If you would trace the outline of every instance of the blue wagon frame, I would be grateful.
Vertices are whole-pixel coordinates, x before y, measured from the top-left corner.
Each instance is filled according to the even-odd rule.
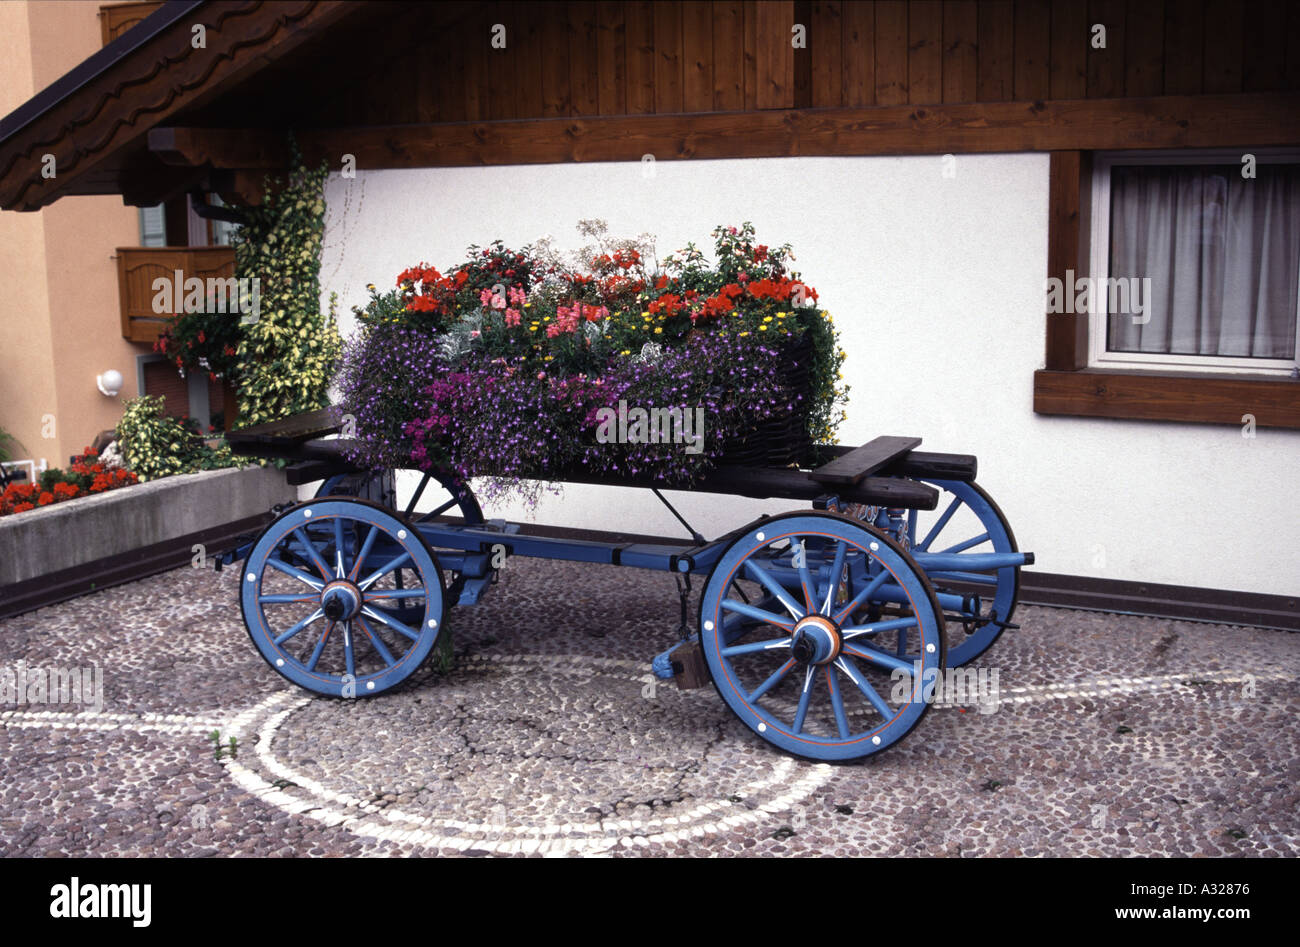
[[[287,460],[290,483],[323,482],[313,499],[282,508],[261,534],[218,558],[219,565],[241,562],[240,600],[244,623],[256,648],[278,674],[316,694],[346,698],[377,696],[407,681],[434,651],[450,607],[480,602],[510,555],[673,573],[682,603],[681,641],[652,661],[655,674],[686,687],[712,683],[725,703],[758,737],[790,754],[820,761],[858,761],[898,742],[917,725],[933,701],[933,688],[946,669],[970,663],[992,646],[1015,614],[1020,568],[1033,562],[1033,553],[1020,552],[1003,513],[976,481],[974,456],[920,452],[918,438],[880,437],[858,448],[820,446],[799,468],[720,467],[707,474],[694,490],[731,495],[804,501],[809,508],[759,518],[712,541],[695,532],[659,492],[673,485],[654,481],[594,479],[576,473],[562,480],[651,489],[693,534],[690,543],[617,542],[542,535],[513,523],[486,520],[468,484],[446,473],[426,472],[404,509],[397,508],[394,471],[364,470],[352,465],[336,412],[328,409],[227,435],[235,453]],[[705,578],[693,627],[686,612],[692,577]],[[977,532],[950,543],[944,532],[964,508],[964,527]],[[418,503],[440,492],[431,511],[416,512]],[[936,519],[922,530],[917,515],[936,510]],[[948,626],[960,627],[960,640],[949,646]]]

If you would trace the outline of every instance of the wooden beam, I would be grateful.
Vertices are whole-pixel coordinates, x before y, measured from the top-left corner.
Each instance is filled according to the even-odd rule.
[[[130,56],[121,58],[72,96],[56,104],[6,143],[6,156],[0,159],[0,208],[34,211],[77,189],[78,179],[111,168],[110,159],[143,142],[144,134],[179,111],[214,99],[261,71],[278,56],[295,49],[327,27],[358,15],[365,17],[366,4],[348,4],[338,0],[253,5],[215,4],[207,20],[206,47],[198,56],[191,44],[191,16],[177,21]],[[58,177],[46,179],[40,172],[44,153],[56,155]]]
[[[1300,92],[1242,95],[955,104],[640,116],[594,117],[304,130],[297,135],[305,157],[311,162],[353,152],[360,170],[404,168],[638,160],[647,152],[664,159],[839,155],[925,154],[1284,145],[1300,144]],[[275,168],[275,132],[190,129],[186,147],[220,167],[225,160],[241,163],[257,159],[263,169]],[[267,140],[234,142],[235,137]]]
[[[1052,152],[1049,173],[1049,217],[1047,277],[1065,281],[1064,292],[1073,294],[1073,283],[1068,274],[1087,275],[1089,271],[1086,264],[1087,245],[1081,241],[1081,219],[1087,208],[1083,201],[1084,187],[1089,183],[1090,169],[1087,153],[1079,151]],[[1050,313],[1046,315],[1046,347],[1045,364],[1048,369],[1068,371],[1084,367],[1087,363],[1088,349],[1088,315],[1081,313]]]
[[[288,165],[290,153],[286,135],[263,132],[250,134],[248,130],[175,127],[162,127],[149,130],[147,137],[148,149],[165,164],[180,167],[210,166],[224,168],[279,168]]]
[[[1300,380],[1279,377],[1095,370],[1078,371],[1039,370],[1034,376],[1034,411],[1040,414],[1229,424],[1242,426],[1247,416],[1253,417],[1256,427],[1300,429]]]

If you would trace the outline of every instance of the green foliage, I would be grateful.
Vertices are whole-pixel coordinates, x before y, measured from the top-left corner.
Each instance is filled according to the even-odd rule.
[[[332,312],[320,313],[320,255],[325,209],[323,188],[328,166],[307,170],[295,145],[293,149],[293,168],[284,182],[267,180],[267,197],[261,206],[246,208],[247,221],[235,235],[236,276],[260,279],[260,310],[258,322],[245,326],[237,354],[242,369],[239,393],[240,426],[251,426],[323,407],[328,404],[328,385],[342,345]]]
[[[236,466],[246,461],[233,455],[223,439],[216,448],[210,447],[189,426],[164,414],[164,399],[156,396],[146,396],[126,402],[124,413],[116,428],[116,437],[126,466],[137,474],[142,482],[166,476]]]
[[[0,462],[7,462],[13,460],[13,445],[17,443],[16,439],[10,434],[2,428],[0,428]]]
[[[206,372],[211,379],[224,378],[233,384],[238,382],[240,364],[238,353],[241,337],[240,315],[236,313],[215,312],[215,305],[210,304],[206,309],[192,310],[180,315],[162,331],[154,346],[155,351],[162,353],[184,375],[188,372]]]

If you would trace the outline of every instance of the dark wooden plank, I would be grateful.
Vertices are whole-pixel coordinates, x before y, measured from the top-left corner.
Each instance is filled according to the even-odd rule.
[[[880,471],[883,476],[957,480],[963,482],[973,482],[977,479],[978,461],[974,455],[918,451],[913,450],[884,466]],[[823,445],[812,448],[812,463],[819,466],[836,458],[845,456],[857,448],[846,445]]]
[[[1055,99],[1082,98],[1086,96],[1087,80],[1087,59],[1090,37],[1086,0],[1053,0],[1051,14],[1051,41],[1049,71],[1050,96]]]
[[[655,69],[655,56],[653,2],[629,2],[625,6],[627,60],[627,111],[631,114],[650,114],[654,113]]]
[[[1067,280],[1067,270],[1081,276],[1086,269],[1080,265],[1087,248],[1081,240],[1082,205],[1081,197],[1088,178],[1089,166],[1084,153],[1079,151],[1052,152],[1049,173],[1049,220],[1047,277]],[[1067,371],[1085,367],[1088,358],[1087,315],[1078,313],[1047,313],[1047,321],[1045,365],[1050,369]]]
[[[743,4],[744,28],[743,66],[744,74],[744,109],[750,111],[758,110],[757,44],[758,18],[758,3],[754,0],[746,0]]]
[[[744,108],[744,15],[742,3],[737,0],[720,0],[712,4],[712,40],[714,80],[713,97],[713,109],[717,111],[740,110]]]
[[[680,113],[683,109],[683,67],[681,21],[681,6],[676,3],[655,3],[653,7],[655,48],[654,93],[655,113]]]
[[[1086,93],[1089,98],[1112,98],[1124,95],[1125,29],[1126,0],[1090,0],[1088,8],[1087,86]],[[1098,24],[1105,26],[1106,48],[1093,48],[1092,43],[1092,27]]]
[[[1051,43],[1050,32],[1051,12],[1049,0],[1016,0],[1014,24],[1014,63],[1013,92],[1015,99],[1021,101],[1034,101],[1048,98],[1050,94],[1049,62]]]
[[[794,25],[802,27],[803,41],[801,46],[792,48],[793,107],[802,109],[812,107],[812,72],[813,56],[811,44],[812,16],[813,0],[793,0],[793,15]]]
[[[1011,0],[987,0],[978,4],[977,93],[979,102],[1000,102],[1012,100],[1014,94],[1014,51],[1013,47],[1014,27],[1014,10]]]
[[[760,109],[781,109],[794,107],[794,94],[793,51],[791,44],[791,30],[794,21],[793,2],[765,0],[756,4],[756,106]]]
[[[1284,43],[1285,53],[1285,88],[1291,90],[1300,89],[1300,3],[1291,3],[1288,12],[1286,38]]]
[[[599,82],[597,74],[599,59],[599,46],[597,34],[597,4],[588,0],[567,3],[569,84],[573,114],[584,115],[599,115]]]
[[[945,0],[943,7],[943,90],[942,101],[947,102],[975,102],[978,96],[977,20],[978,16],[975,0]]]
[[[1204,0],[1179,0],[1179,2],[1167,5],[1165,13],[1165,31],[1164,93],[1168,95],[1194,95],[1203,91],[1204,33]]]
[[[907,85],[909,102],[915,104],[931,104],[943,101],[943,6],[940,0],[911,0],[908,7],[907,24],[908,36]]]
[[[875,103],[874,2],[870,0],[859,2],[848,1],[841,5],[841,23],[842,101],[844,106],[869,106]]]
[[[542,112],[544,117],[566,116],[572,114],[572,107],[568,61],[568,42],[567,11],[562,3],[538,4],[540,19],[540,50],[542,69]]]
[[[1232,0],[1206,0],[1204,19],[1204,91],[1212,93],[1230,93],[1242,91],[1242,53],[1244,41],[1243,5]]]
[[[875,56],[875,98],[878,105],[900,105],[908,102],[908,67],[907,58],[908,36],[908,7],[905,0],[877,0],[875,7],[874,42]]]
[[[1125,96],[1138,97],[1160,95],[1163,90],[1164,44],[1164,0],[1128,0],[1126,9],[1125,32]]]
[[[232,447],[237,444],[241,447],[258,445],[269,446],[291,446],[338,432],[341,428],[341,410],[334,406],[298,414],[283,419],[263,423],[227,433],[227,438]]]
[[[1292,379],[1263,379],[1255,377],[1186,374],[1089,371],[1039,371],[1034,375],[1034,407],[1035,413],[1098,417],[1201,422],[1241,426],[1245,415],[1253,416],[1257,427],[1300,429],[1300,381]]]
[[[449,44],[446,54],[438,59],[435,83],[439,121],[465,121],[467,117],[467,100],[469,82],[481,77],[467,75],[467,53],[465,41],[457,41]],[[402,74],[407,71],[404,63],[394,62],[377,86],[369,90],[368,99],[377,104],[385,104],[390,116],[393,108],[400,107],[400,96],[392,96],[393,87],[401,88]],[[462,20],[451,25],[449,29],[453,35],[465,37],[473,26]],[[473,90],[476,101],[481,88],[476,84]],[[384,120],[401,123],[400,119],[392,117]]]
[[[688,0],[682,4],[683,80],[683,109],[688,112],[712,111],[714,96],[712,19],[711,4],[702,0]]]
[[[623,5],[618,3],[599,3],[598,8],[598,52],[597,57],[598,79],[597,94],[599,115],[621,115],[627,113],[627,64],[626,31]]]
[[[489,75],[491,71],[488,53],[502,51],[489,49],[490,30],[492,23],[491,14],[497,12],[492,8],[485,6],[466,10],[466,15],[459,25],[464,29],[463,40],[452,44],[459,48],[454,54],[448,49],[447,67],[463,74],[462,87],[463,103],[461,113],[461,120],[478,121],[490,118],[490,98]]]
[[[301,131],[298,136],[308,161],[319,161],[346,151],[356,154],[359,168],[431,167],[637,160],[648,151],[660,158],[707,158],[806,155],[925,154],[1103,149],[1219,147],[1289,145],[1300,139],[1300,92],[1130,99],[995,103],[798,110],[748,113],[702,113],[686,117],[658,116],[602,117],[452,125],[362,127]],[[245,128],[238,134],[255,138],[269,135]]]
[[[512,5],[513,16],[517,24],[513,39],[517,61],[515,68],[516,79],[514,96],[517,100],[515,110],[519,118],[538,118],[544,115],[542,71],[543,53],[542,49],[541,14],[545,12],[540,4],[520,0]],[[508,34],[508,44],[512,40]]]
[[[810,472],[808,476],[819,483],[836,486],[853,486],[866,477],[895,462],[903,455],[919,446],[921,438],[890,436],[878,436],[871,441],[836,458]]]
[[[520,110],[522,100],[518,92],[522,76],[524,34],[520,28],[521,24],[514,2],[490,6],[493,15],[487,18],[486,28],[479,47],[470,46],[470,55],[478,58],[486,75],[483,79],[487,87],[484,118],[494,120],[507,120],[522,117]],[[506,45],[504,49],[494,48],[490,44],[491,26],[499,23],[506,28]]]
[[[841,3],[836,0],[820,0],[811,4],[810,44],[811,62],[811,107],[838,107],[843,104],[844,64],[842,56]]]
[[[1283,0],[1254,0],[1245,11],[1243,63],[1243,91],[1252,92],[1279,90],[1285,87],[1285,63],[1287,52],[1284,48],[1287,25],[1287,7],[1292,5]]]

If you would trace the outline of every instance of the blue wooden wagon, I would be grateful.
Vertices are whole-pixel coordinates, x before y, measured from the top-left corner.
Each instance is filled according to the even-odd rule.
[[[654,673],[688,687],[712,682],[725,703],[756,735],[788,753],[820,761],[856,761],[895,744],[918,724],[945,669],[967,664],[987,650],[1010,624],[1016,606],[1019,571],[1034,555],[1018,551],[1011,527],[991,497],[977,484],[974,456],[919,452],[917,438],[880,437],[858,448],[820,447],[799,467],[717,467],[693,489],[717,494],[800,501],[804,508],[760,518],[711,541],[691,531],[690,542],[604,542],[543,535],[514,523],[486,520],[468,484],[447,475],[425,472],[405,508],[397,507],[394,473],[353,467],[335,415],[328,409],[228,435],[235,453],[289,459],[288,478],[295,485],[324,480],[315,497],[282,510],[258,537],[221,557],[226,564],[242,561],[240,598],[245,625],[259,652],[280,675],[316,694],[352,698],[378,696],[407,680],[433,652],[452,605],[473,605],[486,593],[508,555],[656,570],[676,575],[682,610],[681,642],[653,659]],[[666,505],[665,482],[590,480],[575,472],[563,480],[652,489]],[[705,580],[693,624],[687,612],[692,576]]]

